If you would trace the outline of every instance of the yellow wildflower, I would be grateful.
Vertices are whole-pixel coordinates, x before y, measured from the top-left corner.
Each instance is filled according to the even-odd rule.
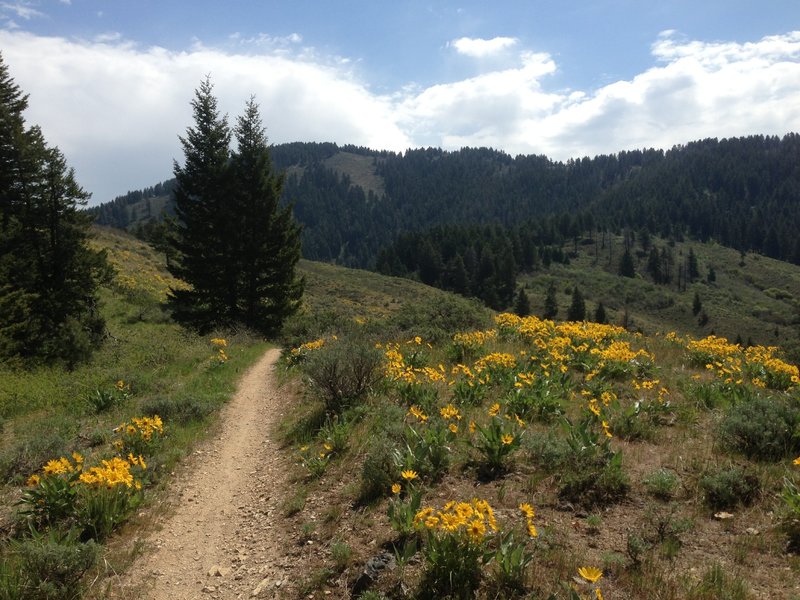
[[[481,541],[485,535],[486,531],[486,527],[482,520],[478,519],[473,519],[475,520],[471,521],[467,529],[467,532],[471,540],[476,543]]]
[[[400,493],[402,489],[401,485],[398,483],[393,483],[391,487],[391,489],[392,493],[396,495]]]
[[[501,442],[505,445],[511,445],[514,440],[514,439],[513,435],[509,434],[503,434],[501,437]]]
[[[417,478],[418,476],[417,472],[409,469],[410,470],[405,470],[401,471],[401,477],[407,481],[411,481]]]
[[[495,402],[490,408],[488,412],[489,417],[493,417],[495,416],[500,412],[500,408],[501,408],[499,403]]]
[[[34,487],[40,484],[40,476],[37,474],[32,474],[27,481],[27,485],[31,487]]]
[[[531,504],[527,503],[522,503],[519,505],[519,509],[528,520],[533,519],[535,515],[535,511]]]
[[[578,574],[583,578],[589,582],[594,583],[600,579],[603,575],[602,571],[595,567],[580,567],[578,570]]]
[[[538,536],[538,531],[537,531],[535,526],[532,521],[528,521],[527,524],[527,529],[529,536],[533,538]]]
[[[449,430],[454,434],[458,432],[458,425],[454,424],[456,423],[451,423],[448,427]]]

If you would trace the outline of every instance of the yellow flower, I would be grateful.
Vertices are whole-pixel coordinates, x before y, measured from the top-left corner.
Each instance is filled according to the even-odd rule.
[[[417,472],[409,469],[410,470],[405,470],[401,471],[401,477],[407,481],[411,481],[417,478],[418,476]]]
[[[499,403],[494,403],[489,410],[488,413],[489,416],[492,417],[496,416],[499,412],[501,407]]]
[[[535,526],[532,521],[528,521],[527,525],[527,529],[529,536],[533,538],[538,536],[538,532]]]
[[[596,588],[595,590],[596,600],[603,600],[603,596],[601,591],[600,588]]]
[[[531,504],[527,503],[522,503],[518,506],[520,510],[527,519],[533,519],[535,515],[535,511]]]
[[[430,516],[425,519],[424,524],[426,528],[431,529],[435,528],[439,525],[440,519],[434,516]]]
[[[392,493],[396,495],[400,493],[402,488],[400,484],[398,483],[393,483],[391,487],[391,489]]]
[[[448,427],[451,432],[453,433],[457,433],[458,431],[458,425],[454,424],[456,423],[451,423]]]
[[[477,427],[475,422],[473,421],[471,421],[469,425],[469,429],[470,433],[474,433],[475,432]]]
[[[486,527],[482,520],[478,519],[474,519],[474,520],[470,522],[468,527],[467,532],[470,538],[474,542],[480,542],[485,535],[486,531]]]
[[[594,583],[600,579],[603,575],[602,571],[595,567],[580,567],[578,570],[578,574],[583,578],[589,582]]]
[[[793,462],[794,465],[796,465],[800,466],[800,457],[797,457]]]
[[[329,443],[327,443],[327,442],[323,444],[323,448],[328,452],[330,452],[333,450],[333,446]]]
[[[604,430],[605,435],[609,438],[613,437],[612,433],[610,432],[608,423],[606,421],[602,421],[602,426]]]
[[[514,437],[509,434],[505,434],[501,436],[501,442],[505,445],[509,445],[513,443]]]
[[[27,481],[27,485],[31,487],[34,487],[40,484],[40,476],[37,474],[32,474]]]

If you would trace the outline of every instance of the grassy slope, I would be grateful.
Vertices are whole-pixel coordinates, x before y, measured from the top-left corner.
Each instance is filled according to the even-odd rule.
[[[622,248],[620,239],[615,239],[609,262],[609,247],[599,250],[597,259],[595,245],[579,245],[577,257],[568,265],[555,265],[520,281],[528,288],[534,313],[541,314],[547,285],[555,279],[559,293],[559,318],[566,316],[572,295],[564,292],[577,284],[586,300],[587,314],[593,313],[598,302],[603,302],[609,322],[621,323],[626,306],[629,313],[629,325],[649,333],[675,331],[700,337],[713,333],[734,340],[738,334],[744,342],[750,338],[755,344],[779,345],[787,349],[795,360],[800,359],[796,349],[800,343],[800,328],[797,321],[800,316],[800,270],[798,266],[750,253],[742,259],[737,251],[714,244],[676,243],[672,250],[678,263],[692,248],[697,256],[701,275],[704,280],[711,266],[716,272],[716,282],[710,283],[702,280],[688,285],[686,291],[678,292],[674,281],[670,286],[656,285],[643,276],[628,279],[617,276],[616,272]],[[703,328],[698,325],[698,318],[692,314],[692,302],[696,291],[710,320]],[[647,258],[641,258],[637,267],[637,273],[645,273]],[[653,240],[659,247],[665,244],[660,240]]]
[[[647,335],[629,338],[633,346],[653,352],[656,364],[649,376],[669,390],[669,408],[651,408],[630,416],[637,400],[655,407],[655,392],[637,391],[632,380],[646,381],[645,375],[607,382],[621,401],[604,415],[618,429],[611,446],[623,454],[623,470],[632,487],[623,501],[588,508],[559,496],[571,464],[558,464],[558,454],[564,451],[564,434],[556,424],[532,418],[522,445],[504,475],[488,482],[479,475],[476,453],[460,438],[451,444],[450,466],[441,481],[425,480],[423,502],[440,508],[446,499],[468,499],[476,495],[488,500],[505,520],[513,520],[519,501],[534,502],[540,534],[527,582],[529,598],[566,597],[562,585],[573,580],[578,566],[595,565],[604,568],[603,592],[606,598],[800,598],[797,582],[800,562],[786,550],[786,541],[778,525],[784,509],[780,496],[784,477],[799,477],[789,455],[776,463],[748,459],[720,443],[720,423],[734,417],[739,410],[730,391],[717,391],[713,376],[701,366],[691,366],[685,345],[654,334],[675,331],[698,339],[712,332],[767,344],[796,343],[795,298],[800,290],[800,272],[795,266],[748,254],[741,266],[739,253],[718,246],[693,244],[703,275],[713,265],[718,279],[713,284],[696,282],[683,293],[642,279],[623,279],[614,274],[618,254],[610,266],[594,260],[593,247],[583,246],[571,265],[556,265],[526,279],[536,312],[540,312],[546,285],[556,279],[562,316],[571,302],[565,288],[579,284],[590,311],[602,300],[612,321],[619,322],[627,305],[631,322]],[[323,589],[338,597],[356,580],[365,562],[398,540],[388,523],[386,498],[363,504],[364,462],[383,451],[404,450],[402,422],[413,423],[400,390],[386,379],[366,402],[346,413],[348,448],[333,458],[319,479],[299,464],[296,469],[296,486],[286,506],[287,526],[314,543],[302,551],[304,578],[297,595]],[[327,312],[326,331],[341,331],[339,342],[401,341],[401,351],[408,356],[413,346],[405,343],[416,333],[433,342],[420,363],[449,372],[454,362],[448,343],[451,333],[468,328],[430,329],[438,338],[427,336],[425,318],[408,320],[398,333],[391,328],[403,311],[391,312],[394,297],[410,288],[424,307],[434,306],[443,296],[416,284],[309,262],[303,266],[310,285],[309,310]],[[731,508],[732,520],[716,520],[702,481],[733,465],[759,480],[761,490],[751,505]],[[284,433],[296,456],[305,445],[311,457],[333,436],[330,428],[314,433],[322,408],[311,388]],[[398,592],[400,578],[411,592],[420,584],[422,562],[415,558],[403,572],[392,571],[375,586],[390,598],[409,597]],[[554,394],[573,420],[586,413],[579,391],[588,387],[581,369],[571,366],[569,372],[574,388]],[[669,501],[655,499],[645,481],[663,468],[678,479]],[[507,389],[491,386],[479,407],[463,406],[464,423],[485,418],[485,411],[495,399],[505,404]],[[764,391],[744,383],[749,398],[760,396],[777,405],[798,405],[798,392]],[[523,341],[507,339],[488,344],[481,353],[497,351],[523,356],[532,350]],[[710,322],[702,329],[690,310],[695,289],[699,292]],[[646,540],[647,549],[637,554],[643,565],[635,567],[628,544],[632,534]],[[381,327],[357,329],[340,326],[364,315],[381,320]],[[452,399],[452,387],[439,385],[429,415]],[[688,253],[689,243],[675,245],[676,259]],[[479,597],[497,597],[486,583]]]

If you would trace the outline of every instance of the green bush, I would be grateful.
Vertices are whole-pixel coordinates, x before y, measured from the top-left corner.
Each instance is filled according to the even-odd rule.
[[[608,464],[603,466],[578,465],[562,476],[559,497],[570,502],[576,503],[588,508],[608,505],[623,499],[627,494],[630,488],[630,483],[620,464]]]
[[[739,505],[749,505],[756,499],[760,492],[760,482],[758,477],[735,466],[718,470],[705,475],[700,479],[700,488],[703,493],[703,499],[706,505],[713,510],[727,510],[732,509]]]
[[[363,504],[371,502],[388,494],[391,489],[391,485],[399,480],[399,472],[396,466],[394,442],[378,435],[371,439],[364,462],[362,466],[360,487],[358,501]]]
[[[731,451],[739,453],[753,460],[773,462],[793,457],[800,451],[800,438],[797,434],[800,429],[800,405],[780,398],[756,398],[750,402],[732,406],[718,426],[717,435],[724,447]]]
[[[338,340],[320,348],[305,361],[302,368],[325,406],[326,412],[330,415],[338,414],[365,396],[380,379],[379,369],[382,359],[380,354],[367,340]]]
[[[656,498],[666,501],[672,499],[680,482],[679,478],[674,472],[663,468],[652,472],[645,477],[642,482],[650,494]]]
[[[101,547],[93,541],[83,543],[79,542],[77,532],[62,533],[56,530],[51,530],[46,533],[33,533],[30,537],[10,542],[10,562],[15,567],[17,592],[20,595],[8,597],[20,600],[76,600],[81,597],[80,581],[86,571],[94,565]]]

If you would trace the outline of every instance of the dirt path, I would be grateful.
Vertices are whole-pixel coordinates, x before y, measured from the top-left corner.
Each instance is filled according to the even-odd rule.
[[[281,597],[281,588],[288,584],[286,568],[286,540],[279,530],[281,494],[286,488],[286,470],[281,463],[278,443],[271,437],[275,422],[280,418],[284,405],[274,380],[273,370],[280,351],[271,349],[242,377],[236,395],[223,410],[219,435],[194,454],[176,478],[175,491],[170,494],[174,507],[160,529],[144,539],[145,554],[127,570],[129,581],[120,581],[114,595],[121,598],[145,598],[153,600],[264,598]]]

